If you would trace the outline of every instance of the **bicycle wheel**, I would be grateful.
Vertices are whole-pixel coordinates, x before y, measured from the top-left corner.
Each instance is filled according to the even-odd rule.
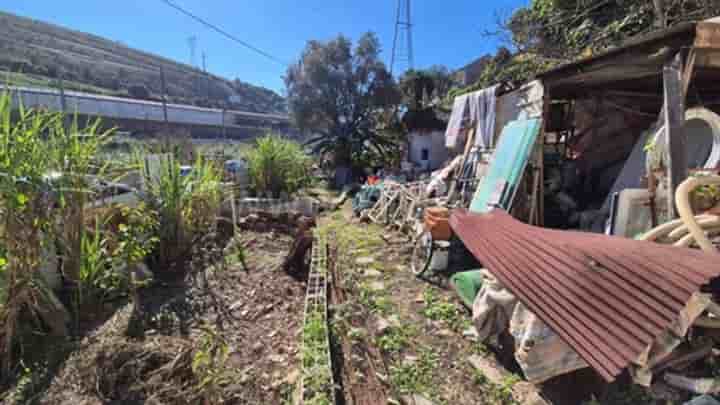
[[[411,264],[411,270],[416,277],[421,277],[427,270],[430,266],[433,252],[433,242],[431,232],[424,231],[416,240],[412,251]]]

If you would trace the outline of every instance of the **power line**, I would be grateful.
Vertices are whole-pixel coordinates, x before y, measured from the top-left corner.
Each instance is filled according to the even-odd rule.
[[[238,38],[219,27],[188,11],[169,0],[160,0],[162,1],[171,7],[191,18],[231,40],[271,60],[284,66],[288,66],[288,63],[287,63],[265,51],[250,44]]]

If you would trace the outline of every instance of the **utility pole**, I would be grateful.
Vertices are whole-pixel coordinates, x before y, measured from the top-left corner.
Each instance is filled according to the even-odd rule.
[[[207,73],[206,64],[206,54],[203,50],[202,55],[202,67],[205,79],[206,87],[206,97],[209,101],[210,98],[209,91],[209,77]]]
[[[190,53],[189,64],[194,67],[197,67],[196,60],[196,55],[197,37],[195,36],[190,36],[187,40],[189,48]]]
[[[391,63],[391,74],[395,72],[396,64],[404,63],[407,69],[413,69],[414,65],[414,60],[412,34],[411,0],[398,0],[395,26],[395,30]]]
[[[167,103],[166,82],[164,68],[161,64],[160,71],[162,91],[162,103],[163,107],[164,125],[164,129],[167,136],[168,128],[168,122]]]

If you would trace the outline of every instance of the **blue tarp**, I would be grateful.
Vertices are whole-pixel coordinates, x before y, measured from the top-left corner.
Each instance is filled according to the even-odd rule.
[[[495,207],[500,207],[504,209],[509,209],[518,184],[521,178],[540,131],[541,119],[513,120],[504,127],[498,144],[493,155],[488,171],[479,184],[470,207],[470,211],[478,213],[487,213]]]

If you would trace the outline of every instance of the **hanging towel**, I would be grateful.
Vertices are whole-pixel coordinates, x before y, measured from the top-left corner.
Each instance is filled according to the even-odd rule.
[[[495,128],[496,106],[496,93],[497,85],[471,93],[468,100],[469,108],[469,120],[476,125],[475,145],[482,150],[487,150],[492,148]]]
[[[459,136],[463,128],[468,108],[469,94],[464,94],[466,95],[457,96],[454,100],[453,108],[451,114],[446,132],[446,147],[451,149],[456,147]]]

